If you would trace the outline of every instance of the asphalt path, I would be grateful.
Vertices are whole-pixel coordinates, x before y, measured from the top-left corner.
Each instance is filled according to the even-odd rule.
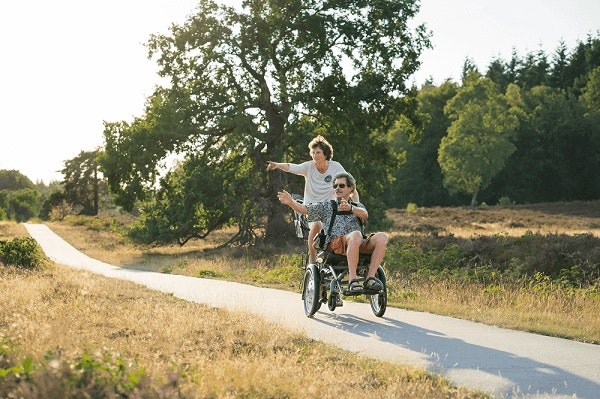
[[[486,392],[498,398],[573,398],[600,399],[600,346],[505,329],[448,317],[388,307],[384,317],[378,318],[373,315],[369,304],[347,301],[333,312],[329,311],[325,303],[312,319],[305,316],[300,294],[230,282],[128,269],[107,264],[84,255],[42,224],[24,224],[29,233],[39,244],[47,256],[56,263],[118,279],[133,281],[149,288],[165,292],[186,300],[234,310],[248,311],[317,339],[367,357],[420,367],[441,375],[457,385]]]

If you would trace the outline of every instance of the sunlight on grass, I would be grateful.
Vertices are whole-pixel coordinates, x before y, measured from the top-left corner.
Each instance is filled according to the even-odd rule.
[[[575,338],[585,342],[600,343],[600,302],[598,289],[569,291],[554,289],[543,296],[526,286],[508,286],[492,288],[477,284],[454,281],[412,281],[407,285],[403,285],[392,279],[389,285],[391,305],[409,309],[423,311],[462,318],[498,326],[566,338]]]
[[[117,390],[122,395],[137,386],[139,397],[245,397],[252,398],[275,397],[372,397],[483,398],[487,396],[451,386],[444,380],[416,368],[372,360],[320,343],[249,313],[228,311],[186,301],[124,281],[118,281],[82,271],[61,267],[27,273],[0,266],[0,320],[11,320],[0,325],[1,371],[14,364],[27,364],[27,380],[19,380],[10,370],[0,386],[0,396],[30,399],[41,397],[65,397],[59,392],[70,392],[71,397],[99,397],[93,392]],[[82,367],[92,379],[74,371]]]
[[[554,242],[558,245],[576,245],[556,235],[566,233],[573,237],[584,230],[589,237],[597,237],[600,220],[593,212],[594,204],[590,204],[591,217],[582,217],[584,208],[567,208],[568,204],[548,204],[550,211],[546,213],[539,209],[494,207],[478,208],[416,208],[408,212],[401,210],[389,210],[396,227],[389,234],[391,238],[388,250],[389,305],[458,317],[494,325],[591,342],[600,342],[600,297],[597,286],[579,290],[568,290],[530,279],[530,283],[494,282],[492,271],[483,269],[485,283],[458,278],[451,279],[439,275],[439,271],[433,270],[431,262],[439,263],[438,267],[460,260],[462,250],[448,240],[464,238],[465,245],[472,245],[472,253],[477,257],[482,256],[482,251],[489,251],[488,256],[504,257],[503,262],[513,262],[512,257],[518,255],[541,264],[556,262],[556,255],[543,248],[544,243]],[[302,276],[301,259],[302,245],[263,255],[258,251],[247,252],[233,248],[217,248],[236,230],[232,228],[220,232],[209,240],[193,240],[183,247],[176,246],[144,247],[133,245],[116,232],[112,221],[104,221],[105,229],[85,228],[85,219],[75,223],[49,223],[50,227],[74,246],[91,256],[109,263],[125,267],[205,278],[222,279],[284,289],[298,292]],[[417,254],[423,244],[417,237],[437,237],[442,251],[435,260],[430,253]],[[402,272],[405,262],[413,262],[424,270],[424,275],[417,278]],[[404,242],[414,242],[414,248],[394,249],[396,237],[403,237]],[[510,238],[515,237],[527,253],[511,253],[518,250]],[[534,232],[552,232],[555,236],[546,238]],[[421,258],[405,259],[398,256],[420,256]],[[490,237],[484,241],[477,237]],[[588,204],[575,204],[580,207]]]

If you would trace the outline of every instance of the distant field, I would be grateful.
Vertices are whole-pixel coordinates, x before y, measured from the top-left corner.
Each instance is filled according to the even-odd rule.
[[[600,238],[600,201],[577,201],[524,205],[484,207],[458,207],[446,208],[442,207],[424,208],[419,208],[416,212],[412,213],[397,209],[389,210],[387,214],[395,223],[393,232],[403,234],[423,233],[427,234],[452,235],[462,238],[481,235],[506,234],[512,236],[520,236],[527,232],[546,234],[564,233],[570,235],[588,233]]]

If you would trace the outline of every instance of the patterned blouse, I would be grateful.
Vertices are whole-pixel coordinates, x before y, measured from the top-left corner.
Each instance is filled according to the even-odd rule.
[[[332,229],[331,236],[326,238],[325,249],[333,237],[345,235],[353,231],[363,231],[362,224],[359,218],[354,215],[350,212],[343,212],[336,215]],[[307,218],[309,222],[321,221],[326,235],[328,230],[333,213],[333,209],[331,201],[323,201],[306,205],[308,212]],[[354,202],[351,204],[355,207],[366,209],[363,204]]]

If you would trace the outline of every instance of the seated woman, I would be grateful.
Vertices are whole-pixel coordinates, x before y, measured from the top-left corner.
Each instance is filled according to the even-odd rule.
[[[373,290],[383,290],[383,283],[375,277],[379,266],[383,260],[386,251],[388,239],[387,234],[383,232],[378,232],[363,238],[362,224],[368,217],[368,213],[365,207],[360,203],[351,202],[350,198],[355,188],[355,180],[349,173],[343,172],[336,175],[333,182],[333,188],[337,203],[337,213],[330,201],[322,201],[304,205],[299,203],[292,198],[291,194],[284,190],[278,193],[278,197],[281,203],[289,206],[294,210],[299,213],[308,215],[308,221],[320,221],[324,227],[331,225],[331,234],[326,237],[325,247],[331,252],[346,256],[348,264],[349,278],[349,291],[358,292],[364,289]],[[357,277],[357,269],[360,253],[371,253],[371,258],[368,273],[363,287],[360,286],[360,281]]]

